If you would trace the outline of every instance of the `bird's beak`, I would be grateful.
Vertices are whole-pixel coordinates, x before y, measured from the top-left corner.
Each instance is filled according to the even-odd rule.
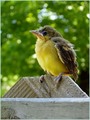
[[[34,30],[29,31],[38,38],[39,38],[43,40],[44,39],[43,35],[39,32],[40,31]]]

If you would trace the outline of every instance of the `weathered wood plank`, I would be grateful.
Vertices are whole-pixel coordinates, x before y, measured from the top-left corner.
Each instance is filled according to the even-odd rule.
[[[90,98],[27,98],[2,98],[1,105],[2,109],[1,113],[2,119],[33,119],[86,119],[84,120],[89,119],[89,106]]]
[[[45,80],[42,83],[38,80],[41,78],[37,77],[24,77],[19,80],[4,96],[6,98],[70,98],[75,97],[73,98],[78,97],[76,98],[81,97],[81,98],[83,97],[87,98],[88,96],[85,92],[81,90],[81,89],[70,77],[64,76],[63,77],[61,81],[56,85],[56,83],[54,79],[56,77],[52,77],[48,75],[44,75]]]

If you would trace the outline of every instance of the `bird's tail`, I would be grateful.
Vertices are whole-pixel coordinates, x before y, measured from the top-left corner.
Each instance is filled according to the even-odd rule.
[[[78,71],[77,64],[75,64],[74,73],[73,71],[73,76],[75,80],[75,82],[78,78]]]
[[[75,81],[78,79],[78,74],[77,73],[73,73],[73,74]]]

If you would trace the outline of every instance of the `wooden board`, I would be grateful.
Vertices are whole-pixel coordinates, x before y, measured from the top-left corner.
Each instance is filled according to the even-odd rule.
[[[12,87],[3,97],[6,98],[73,98],[71,97],[76,98],[74,97],[79,98],[87,98],[88,96],[85,92],[81,90],[81,89],[70,77],[64,76],[63,77],[61,81],[57,84],[57,81],[55,81],[55,78],[50,76],[51,75],[44,75],[44,79],[45,79],[42,83],[39,81],[40,77],[24,77],[22,78],[13,86]]]
[[[1,99],[2,103],[1,106],[2,109],[1,113],[2,119],[30,119],[28,120],[37,119],[55,119],[53,120],[58,119],[75,119],[85,119],[85,120],[89,119],[89,106],[90,98],[3,98]]]

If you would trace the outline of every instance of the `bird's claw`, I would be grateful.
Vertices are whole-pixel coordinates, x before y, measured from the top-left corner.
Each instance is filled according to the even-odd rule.
[[[45,81],[44,75],[41,75],[39,79],[39,82],[42,83],[44,82],[42,81]]]
[[[55,81],[55,85],[58,89],[59,84],[62,79],[62,75],[64,75],[62,73],[60,74],[54,79]]]

